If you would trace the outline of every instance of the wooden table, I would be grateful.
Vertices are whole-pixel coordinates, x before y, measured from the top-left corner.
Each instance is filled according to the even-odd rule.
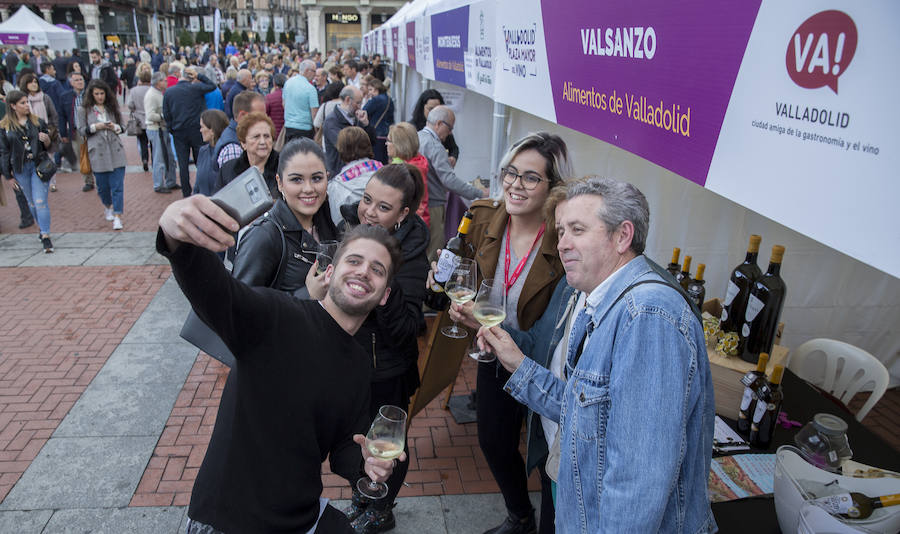
[[[847,433],[854,460],[871,466],[900,472],[900,453],[862,425],[850,414],[786,368],[783,381],[784,399],[782,410],[790,419],[806,424],[818,413],[830,413],[840,417],[849,424]],[[712,504],[712,510],[722,534],[739,533],[768,534],[781,532],[775,512],[773,496],[750,498]],[[801,429],[796,427],[787,430],[779,426],[776,430],[771,448],[764,451],[756,450],[744,451],[751,453],[774,453],[780,445],[794,445],[794,436]],[[725,420],[734,427],[734,420]]]

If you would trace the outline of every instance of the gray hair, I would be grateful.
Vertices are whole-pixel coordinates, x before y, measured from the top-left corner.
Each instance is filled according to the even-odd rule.
[[[444,105],[438,105],[430,111],[427,117],[427,124],[435,125],[439,122],[447,122],[453,115],[453,111],[448,107]]]
[[[351,85],[347,85],[340,91],[339,96],[342,101],[348,98],[354,98],[359,90]]]
[[[155,86],[162,81],[167,79],[167,75],[161,72],[156,72],[152,74],[151,79],[151,86]]]
[[[315,71],[317,65],[311,60],[303,60],[299,65],[298,70],[301,74],[306,71],[311,69]]]
[[[177,62],[173,62],[175,63],[170,64],[168,70],[168,74],[171,75],[176,75],[181,73],[183,69],[182,65]]]
[[[503,157],[500,163],[500,168],[505,168],[522,152],[529,150],[536,150],[546,161],[545,175],[551,188],[570,179],[574,173],[569,157],[566,144],[559,136],[546,132],[528,133],[528,135],[514,144]]]
[[[582,195],[596,195],[603,198],[603,206],[596,215],[605,225],[608,232],[614,231],[625,221],[631,221],[634,227],[634,233],[630,248],[635,254],[642,254],[645,248],[649,229],[650,212],[648,203],[643,193],[632,184],[609,178],[593,176],[567,184],[566,200]]]

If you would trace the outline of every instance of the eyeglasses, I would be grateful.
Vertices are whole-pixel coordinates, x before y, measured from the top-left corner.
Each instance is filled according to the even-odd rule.
[[[447,127],[449,132],[452,132],[454,128],[454,125],[450,124],[445,121],[439,121],[442,123]]]
[[[501,175],[505,184],[511,186],[513,185],[518,178],[523,188],[527,190],[534,190],[542,182],[547,180],[531,172],[520,174],[509,168],[501,168]]]

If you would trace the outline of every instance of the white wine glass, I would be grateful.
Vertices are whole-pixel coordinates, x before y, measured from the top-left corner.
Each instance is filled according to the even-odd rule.
[[[403,453],[405,446],[405,441],[407,414],[403,409],[392,405],[385,405],[380,408],[367,433],[365,440],[366,447],[371,454],[377,458],[384,460],[394,460]],[[384,483],[375,482],[368,477],[358,479],[357,488],[364,496],[374,500],[382,498],[388,493],[388,486]]]
[[[497,280],[495,286],[495,279],[484,279],[481,284],[474,302],[473,314],[475,319],[486,328],[501,324],[506,319],[506,305],[507,295],[502,281]],[[478,350],[477,345],[469,353],[470,357],[481,363],[488,363],[493,361],[497,358],[492,352],[485,350]]]
[[[316,253],[316,257],[318,262],[317,267],[317,274],[322,274],[333,261],[336,252],[339,247],[340,243],[339,241],[329,240],[321,241],[318,245],[318,249]]]
[[[444,285],[445,291],[448,297],[455,303],[461,305],[473,299],[476,293],[477,265],[473,259],[463,258],[455,268],[449,279]],[[467,333],[465,329],[460,328],[455,320],[452,326],[444,327],[441,331],[445,336],[456,339],[461,339],[467,337]]]

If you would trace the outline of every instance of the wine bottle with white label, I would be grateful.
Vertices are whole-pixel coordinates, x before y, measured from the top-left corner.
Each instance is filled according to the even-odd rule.
[[[463,258],[470,258],[474,256],[474,247],[468,242],[467,238],[473,215],[467,210],[460,221],[457,235],[450,238],[442,250],[437,262],[437,268],[433,276],[435,281],[426,293],[424,304],[434,310],[445,310],[449,304],[449,300],[444,292],[443,284],[447,282],[453,271]]]
[[[749,436],[752,416],[755,410],[756,400],[756,391],[765,379],[765,372],[769,356],[767,353],[761,353],[759,357],[756,370],[747,372],[741,379],[741,382],[744,386],[737,423],[738,432],[745,437]]]
[[[679,263],[680,254],[681,250],[677,247],[674,247],[671,261],[667,267],[667,271],[677,280],[679,274],[681,270],[681,266]]]
[[[723,332],[737,332],[740,328],[748,297],[751,284],[762,276],[762,272],[758,266],[757,261],[761,237],[755,234],[750,236],[749,244],[744,262],[737,266],[732,272],[727,285],[725,296],[722,303],[723,307],[720,327]]]
[[[766,384],[761,386],[757,394],[758,398],[753,417],[749,439],[751,446],[761,449],[768,449],[771,443],[783,399],[781,384],[784,369],[783,365],[775,365],[771,377]]]
[[[686,255],[684,258],[684,264],[680,273],[676,276],[676,280],[682,287],[686,292],[688,283],[691,279],[690,270],[692,260],[692,256]]]
[[[743,360],[751,362],[756,360],[756,355],[763,352],[771,353],[786,295],[786,286],[780,275],[780,270],[785,249],[781,244],[773,246],[768,270],[762,277],[751,285],[750,292],[744,315],[744,323],[741,328],[740,336],[746,340],[742,355]]]

